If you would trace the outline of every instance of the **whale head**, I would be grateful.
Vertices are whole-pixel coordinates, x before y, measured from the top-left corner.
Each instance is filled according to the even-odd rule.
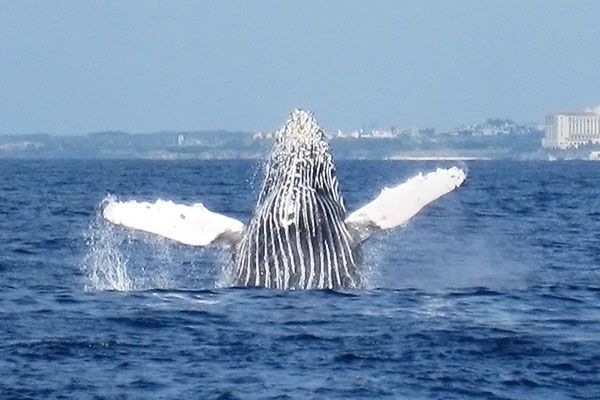
[[[326,143],[326,139],[312,112],[301,109],[295,109],[292,113],[286,123],[275,135],[278,144],[282,146],[299,148],[302,147],[312,147],[322,143]]]
[[[267,197],[276,193],[281,196],[287,196],[290,201],[297,203],[300,199],[294,194],[299,190],[305,190],[314,191],[321,196],[327,196],[337,203],[345,211],[344,205],[336,175],[335,167],[326,136],[311,112],[301,109],[295,109],[286,123],[275,135],[275,143],[267,167],[266,175],[260,195],[258,203],[262,204]]]

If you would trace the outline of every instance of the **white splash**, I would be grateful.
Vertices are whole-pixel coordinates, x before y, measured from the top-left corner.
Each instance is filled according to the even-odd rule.
[[[127,273],[127,258],[120,252],[119,241],[112,225],[105,222],[98,218],[88,229],[86,242],[88,250],[83,261],[82,269],[88,281],[85,286],[86,290],[108,290],[127,291],[132,289],[132,282]]]

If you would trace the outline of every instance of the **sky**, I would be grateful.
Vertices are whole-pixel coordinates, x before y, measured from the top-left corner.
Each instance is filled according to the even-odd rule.
[[[295,107],[311,109],[326,130],[401,127],[454,127],[483,121],[490,117],[510,118],[521,123],[542,123],[546,114],[566,110],[577,110],[600,103],[600,1],[529,0],[525,1],[172,1],[28,1],[0,0],[0,134],[48,133],[57,135],[119,130],[133,133],[222,129],[249,131],[272,131],[281,126]]]

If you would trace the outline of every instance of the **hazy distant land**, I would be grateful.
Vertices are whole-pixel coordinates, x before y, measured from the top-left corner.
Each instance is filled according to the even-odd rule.
[[[44,134],[18,135],[0,135],[0,158],[59,159],[203,159],[253,159],[267,156],[272,144],[272,135],[254,132],[196,131],[192,132],[162,132],[142,134],[131,134],[123,132],[102,132],[71,136],[64,136]],[[327,132],[336,159],[546,159],[558,156],[542,149],[543,127],[532,125],[519,125],[510,120],[490,119],[481,124],[464,127],[446,132],[439,132],[434,129],[402,128],[393,127],[383,130],[360,130],[349,132]]]

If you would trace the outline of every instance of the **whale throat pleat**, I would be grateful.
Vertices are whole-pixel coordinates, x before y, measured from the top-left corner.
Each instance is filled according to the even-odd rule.
[[[316,196],[310,193],[303,193],[298,213],[292,221],[281,221],[280,214],[268,206],[278,204],[275,202],[265,204],[262,213],[253,219],[244,238],[240,244],[236,255],[237,283],[246,286],[256,286],[281,289],[333,289],[343,287],[356,287],[360,282],[356,263],[360,257],[358,248],[343,221],[343,211],[337,202],[327,198]]]

